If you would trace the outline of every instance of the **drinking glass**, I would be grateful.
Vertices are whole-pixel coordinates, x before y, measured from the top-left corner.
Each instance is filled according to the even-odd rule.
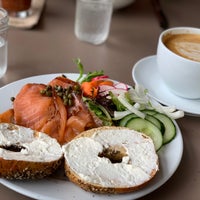
[[[0,8],[0,78],[4,76],[3,75],[6,73],[7,67],[7,38],[8,22],[8,16],[7,11],[2,8]]]
[[[78,39],[94,44],[100,44],[104,42],[105,42],[108,37],[110,29],[111,17],[112,19],[113,4],[112,0],[77,0],[76,2],[76,6],[75,27],[75,34]]]
[[[2,6],[4,9],[8,11],[9,15],[14,17],[25,18],[31,13],[31,8],[30,10],[31,6],[32,0],[1,0]]]

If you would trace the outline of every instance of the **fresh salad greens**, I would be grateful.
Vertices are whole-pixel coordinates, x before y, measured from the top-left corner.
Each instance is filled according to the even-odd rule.
[[[180,118],[184,116],[184,112],[176,109],[174,106],[165,106],[156,101],[148,94],[148,90],[142,86],[137,84],[133,87],[123,83],[119,83],[112,80],[101,71],[97,71],[91,72],[85,75],[84,72],[84,67],[79,58],[75,60],[80,73],[80,75],[76,81],[80,83],[83,94],[83,99],[86,104],[91,111],[103,122],[103,125],[107,125],[124,126],[134,129],[138,131],[143,132],[148,135],[153,139],[157,151],[164,144],[168,143],[175,137],[176,133],[176,129],[173,120]]]
[[[80,59],[79,58],[75,60],[75,64],[76,63],[79,70],[79,74],[80,74],[77,80],[76,81],[81,83],[86,82],[90,82],[93,78],[104,75],[104,72],[102,71],[98,71],[90,72],[84,77],[83,78],[84,68],[82,64]]]

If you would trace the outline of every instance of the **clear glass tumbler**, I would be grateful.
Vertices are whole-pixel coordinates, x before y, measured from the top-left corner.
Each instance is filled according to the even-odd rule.
[[[78,39],[94,44],[100,44],[104,42],[105,42],[108,37],[109,34],[112,15],[113,7],[113,1],[111,0],[77,0],[76,2],[76,6],[75,27],[75,34]]]
[[[2,8],[0,8],[0,78],[4,76],[3,75],[6,73],[7,67],[7,38],[8,22],[9,18],[8,17],[7,11]]]

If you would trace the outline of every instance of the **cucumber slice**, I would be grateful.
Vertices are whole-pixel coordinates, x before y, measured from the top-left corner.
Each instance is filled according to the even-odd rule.
[[[157,111],[155,110],[150,110],[146,109],[141,111],[146,114],[151,115],[157,114]]]
[[[154,115],[148,115],[148,113],[145,117],[145,119],[149,121],[159,128],[160,131],[161,129],[161,122],[158,122],[160,121],[156,118],[152,116]]]
[[[176,135],[176,128],[172,120],[167,116],[163,114],[159,113],[158,113],[153,116],[160,120],[163,124],[165,129],[163,136],[163,144],[166,144],[170,142]]]
[[[163,143],[163,137],[161,131],[152,123],[147,120],[140,118],[132,118],[127,122],[126,127],[127,127],[134,130],[141,132],[149,136],[153,140],[156,151],[158,151],[161,147]]]
[[[158,127],[162,134],[164,134],[165,129],[163,124],[160,120],[155,117],[153,116],[155,115],[148,115],[148,113],[145,117],[145,119],[149,121]]]
[[[133,118],[138,117],[137,115],[132,113],[133,114],[130,114],[122,118],[119,123],[119,126],[125,127],[128,121]]]

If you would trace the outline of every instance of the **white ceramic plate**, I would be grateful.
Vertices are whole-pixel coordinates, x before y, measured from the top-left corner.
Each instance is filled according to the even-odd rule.
[[[17,192],[35,199],[52,200],[64,199],[83,200],[101,200],[105,199],[110,200],[131,200],[136,199],[145,195],[155,190],[165,183],[173,174],[176,170],[181,160],[183,151],[183,142],[181,132],[178,126],[175,121],[175,123],[177,130],[177,135],[173,141],[162,148],[158,152],[160,160],[160,170],[154,179],[144,188],[138,191],[131,193],[119,195],[100,195],[88,192],[83,190],[66,179],[62,179],[48,178],[42,180],[28,181],[9,181],[5,179],[0,179],[0,183]],[[9,108],[11,108],[12,104],[9,97],[17,96],[16,95],[24,84],[29,83],[47,83],[58,75],[62,74],[51,74],[47,75],[36,76],[20,80],[12,83],[0,88],[0,113],[1,113]],[[76,80],[79,74],[65,74],[71,79]]]
[[[149,94],[159,102],[169,106],[173,105],[178,109],[182,110],[187,113],[186,114],[190,115],[194,115],[196,116],[200,115],[200,99],[196,100],[192,100],[179,97],[172,93],[165,84],[160,76],[158,71],[157,68],[156,56],[150,56],[140,60],[133,66],[132,75],[134,82],[143,86],[148,89]]]

